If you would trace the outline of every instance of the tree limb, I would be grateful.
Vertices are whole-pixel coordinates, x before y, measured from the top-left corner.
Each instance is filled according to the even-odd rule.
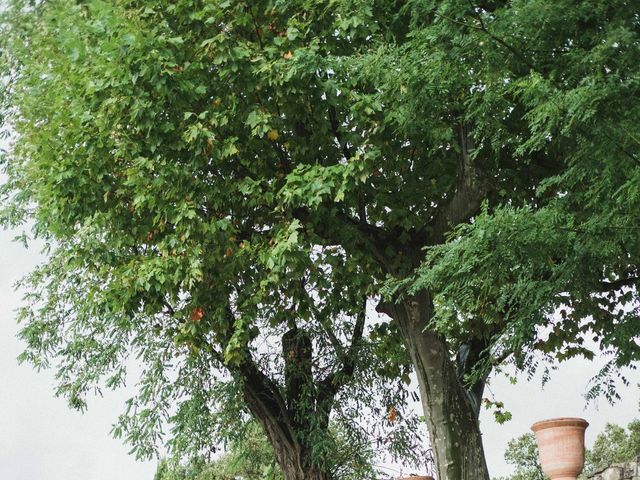
[[[640,281],[640,277],[628,277],[630,278],[625,278],[610,282],[605,282],[607,281],[600,282],[598,292],[605,292],[619,289],[626,286],[634,286]]]
[[[461,152],[457,186],[449,202],[439,209],[430,226],[430,244],[438,244],[443,242],[447,233],[458,224],[468,220],[479,210],[481,204],[487,193],[487,187],[481,181],[471,158],[471,151],[474,147],[469,131],[465,125],[461,124],[459,129]]]
[[[366,315],[366,298],[364,298],[361,311],[358,314],[352,334],[349,348],[342,360],[342,367],[337,371],[331,372],[325,379],[321,381],[317,401],[317,407],[321,415],[327,420],[335,396],[340,389],[353,377],[355,370],[355,365],[364,330]]]

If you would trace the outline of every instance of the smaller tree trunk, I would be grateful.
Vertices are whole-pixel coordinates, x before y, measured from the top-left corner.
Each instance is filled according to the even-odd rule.
[[[276,417],[264,402],[265,398],[256,391],[255,385],[245,384],[244,389],[244,397],[250,410],[254,417],[262,427],[274,450],[277,462],[286,480],[330,480],[330,474],[312,465],[310,449],[296,442],[292,424],[283,418]]]
[[[329,480],[330,476],[328,472],[324,472],[317,468],[310,465],[311,464],[308,452],[304,452],[300,445],[288,446],[280,445],[274,442],[277,460],[283,474],[285,480]]]
[[[285,367],[285,385],[284,392],[254,364],[248,355],[238,372],[242,379],[243,394],[246,404],[255,420],[260,424],[274,450],[277,462],[286,480],[330,480],[331,476],[328,471],[314,464],[311,445],[305,442],[314,428],[312,415],[321,413],[308,406],[316,403],[317,398],[305,398],[305,391],[312,391],[313,382],[312,367],[312,342],[305,332],[294,327],[283,335],[282,342]],[[322,401],[324,407],[329,409],[320,416],[328,418],[333,393]],[[318,433],[328,434],[328,423]]]

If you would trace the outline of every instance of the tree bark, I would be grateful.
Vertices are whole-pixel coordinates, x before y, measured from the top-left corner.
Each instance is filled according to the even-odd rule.
[[[289,448],[274,442],[276,457],[283,474],[285,480],[330,480],[330,474],[310,465],[309,452],[305,452],[303,448],[298,445],[293,448]]]
[[[285,364],[285,387],[283,393],[270,378],[266,376],[250,358],[249,351],[238,372],[242,379],[242,390],[245,401],[252,415],[262,427],[274,450],[277,462],[286,480],[331,480],[330,472],[318,466],[313,458],[312,445],[308,443],[316,427],[313,421],[314,415],[323,420],[326,416],[326,423],[321,421],[320,429],[323,434],[328,434],[328,418],[331,404],[339,386],[331,384],[331,391],[325,394],[321,402],[318,395],[310,393],[316,391],[312,370],[313,349],[311,340],[306,332],[294,326],[282,336],[282,353]],[[314,410],[314,403],[322,403],[318,408],[326,408],[327,412]],[[361,327],[355,329],[354,339],[362,334]]]
[[[398,304],[385,304],[383,310],[398,322],[403,338],[416,370],[421,396],[421,400],[432,444],[438,480],[489,480],[478,420],[478,410],[472,400],[483,387],[474,386],[474,396],[469,393],[463,386],[445,339],[441,336],[425,329],[431,319],[433,308],[429,294],[424,292],[417,296],[406,299]]]
[[[304,446],[296,440],[290,427],[284,419],[275,417],[265,407],[253,386],[246,384],[244,388],[244,396],[248,406],[254,417],[260,423],[274,450],[277,462],[283,474],[285,480],[331,480],[330,474],[312,465],[312,461],[310,449]]]
[[[296,430],[288,419],[280,416],[272,409],[261,391],[261,385],[246,380],[243,387],[243,394],[248,407],[254,417],[262,427],[274,450],[277,462],[283,474],[285,480],[330,480],[330,474],[313,466],[310,449],[301,444],[296,438]]]

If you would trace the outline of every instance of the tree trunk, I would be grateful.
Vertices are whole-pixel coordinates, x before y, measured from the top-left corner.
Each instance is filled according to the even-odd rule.
[[[262,427],[274,450],[277,462],[283,473],[285,480],[330,480],[329,473],[323,471],[312,465],[310,449],[296,441],[292,425],[285,419],[275,417],[265,404],[265,399],[254,385],[246,384],[243,389],[244,397],[252,414]]]
[[[259,370],[249,358],[240,366],[239,372],[242,378],[242,391],[245,402],[255,420],[260,424],[274,450],[277,462],[286,480],[330,480],[330,474],[313,464],[311,445],[303,443],[312,430],[312,412],[308,412],[300,403],[303,399],[303,390],[306,382],[312,381],[311,366],[311,342],[303,332],[293,329],[283,335],[283,354],[285,361],[285,395],[281,394],[276,384]]]
[[[330,476],[328,472],[324,472],[315,467],[312,467],[308,452],[304,452],[300,445],[295,445],[292,449],[290,445],[285,446],[272,441],[276,453],[276,457],[283,474],[285,480],[329,480]]]
[[[397,321],[416,370],[424,413],[426,418],[436,464],[438,480],[489,480],[475,404],[461,383],[445,339],[439,335],[429,331],[424,331],[431,318],[433,308],[429,294],[423,293],[418,296],[406,299],[401,304],[385,305],[385,313],[388,313]]]

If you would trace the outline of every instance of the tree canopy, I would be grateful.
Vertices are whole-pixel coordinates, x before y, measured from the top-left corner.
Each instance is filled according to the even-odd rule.
[[[638,10],[628,2],[509,2],[509,7],[469,19],[468,28],[488,37],[476,44],[491,43],[491,50],[507,49],[522,71],[497,68],[493,57],[483,58],[479,66],[487,76],[474,70],[476,88],[482,91],[466,99],[466,111],[484,148],[496,148],[487,158],[498,163],[505,154],[513,164],[505,163],[490,173],[513,177],[492,190],[497,198],[485,197],[484,206],[470,223],[462,224],[448,233],[448,241],[429,248],[425,260],[412,278],[402,278],[399,283],[412,292],[428,289],[435,293],[434,326],[456,344],[464,343],[476,332],[492,335],[491,358],[487,358],[488,369],[513,355],[522,369],[534,368],[541,353],[559,361],[579,354],[591,359],[599,350],[611,356],[611,362],[602,371],[592,393],[616,396],[612,379],[620,367],[638,361],[640,325],[638,295],[640,239],[637,220],[640,183],[638,122],[640,114],[637,101],[640,51]],[[512,38],[508,45],[497,41]],[[474,155],[484,158],[478,148]],[[528,175],[539,175],[534,182]],[[524,181],[528,188],[517,185]]]
[[[561,359],[605,350],[612,358],[593,390],[615,397],[611,376],[640,356],[638,305],[640,162],[640,5],[631,1],[516,0],[498,1],[263,0],[248,2],[54,0],[38,3],[12,0],[2,22],[3,88],[1,115],[15,142],[2,163],[8,179],[2,190],[2,222],[15,225],[31,219],[35,234],[49,242],[51,260],[27,279],[31,294],[21,315],[27,360],[42,367],[55,360],[62,394],[81,407],[83,394],[105,378],[109,387],[124,382],[123,358],[134,355],[148,363],[139,404],[133,402],[122,431],[147,452],[156,441],[165,405],[179,401],[177,438],[206,438],[215,422],[214,408],[227,406],[215,365],[240,378],[239,391],[276,446],[293,445],[291,425],[301,420],[304,439],[326,431],[337,396],[354,381],[373,389],[365,370],[396,381],[415,368],[440,480],[488,478],[477,419],[486,379],[495,367],[511,359],[519,369],[535,369],[539,354]],[[392,319],[364,330],[367,301]],[[318,449],[305,449],[305,463],[314,466]],[[286,448],[278,454],[282,465],[290,461]]]
[[[270,89],[286,83],[280,72],[270,79],[260,73],[289,63],[282,55],[284,38],[272,29],[256,34],[253,8],[224,2],[195,9],[192,2],[150,4],[63,1],[42,3],[32,8],[15,1],[4,25],[4,41],[9,44],[5,113],[19,137],[5,168],[10,177],[3,192],[23,190],[6,203],[5,222],[32,214],[35,233],[49,243],[50,261],[24,281],[31,288],[21,318],[27,349],[22,358],[42,367],[57,359],[58,394],[68,397],[72,406],[82,409],[87,391],[124,384],[126,359],[135,357],[145,365],[138,396],[131,400],[114,433],[127,439],[139,456],[151,455],[171,423],[170,447],[178,454],[199,454],[238,434],[249,410],[262,424],[284,462],[333,471],[343,468],[328,424],[349,418],[341,429],[355,457],[359,448],[369,449],[372,442],[420,463],[416,416],[402,414],[410,367],[387,325],[365,325],[366,300],[375,290],[375,280],[365,273],[371,259],[336,245],[321,246],[312,230],[293,217],[274,193],[296,177],[284,178],[287,134],[275,117],[283,93],[260,95],[261,84]],[[301,105],[290,103],[282,118],[301,116]],[[25,185],[40,177],[41,193]],[[367,411],[374,421],[353,421]],[[264,64],[246,62],[256,54]],[[370,341],[370,332],[378,332],[380,340]],[[383,357],[398,359],[387,366]],[[264,35],[275,42],[265,47]]]
[[[626,427],[622,427],[616,424],[608,423],[603,432],[599,433],[592,447],[586,451],[585,460],[585,471],[587,475],[591,475],[612,465],[631,461],[637,459],[640,455],[640,420],[636,419],[629,423]]]

